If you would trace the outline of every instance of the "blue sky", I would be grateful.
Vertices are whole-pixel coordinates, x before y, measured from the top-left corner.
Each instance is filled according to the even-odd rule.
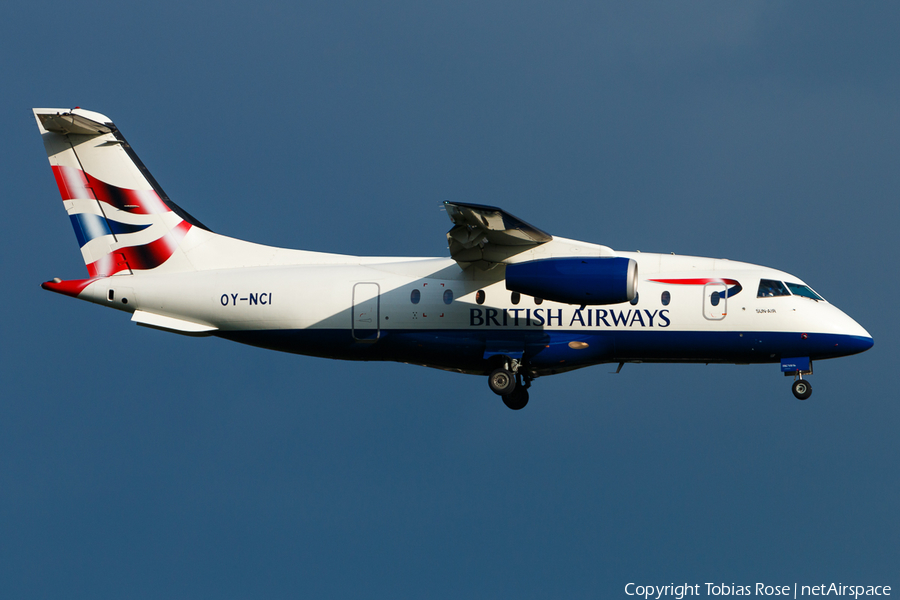
[[[624,597],[625,583],[852,583],[899,586],[898,370],[897,249],[900,125],[900,10],[894,3],[616,3],[380,2],[76,4],[51,1],[7,6],[0,28],[4,70],[6,217],[1,252],[7,289],[0,350],[0,595],[11,598],[378,597]],[[217,232],[273,245],[358,254],[444,256],[450,222],[439,207],[445,199],[497,205],[550,233],[618,248],[723,257],[771,266],[796,274],[871,331],[877,345],[864,355],[817,363],[812,400],[796,402],[777,366],[628,365],[617,376],[605,365],[536,381],[527,409],[509,412],[480,379],[397,364],[335,362],[273,353],[212,339],[190,339],[136,327],[122,314],[45,292],[38,285],[51,277],[80,278],[85,272],[29,108],[77,105],[110,115],[171,198]]]

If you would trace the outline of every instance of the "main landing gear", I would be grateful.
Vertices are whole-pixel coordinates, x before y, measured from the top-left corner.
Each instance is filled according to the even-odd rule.
[[[520,372],[521,363],[514,359],[508,359],[504,365],[491,372],[488,379],[489,386],[494,393],[500,395],[505,405],[512,410],[519,410],[525,407],[529,399],[528,389],[531,384],[531,378]]]

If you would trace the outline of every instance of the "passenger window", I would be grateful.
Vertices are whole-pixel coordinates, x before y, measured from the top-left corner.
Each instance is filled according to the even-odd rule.
[[[420,290],[414,288],[411,292],[410,296],[410,300],[412,304],[417,304],[419,303],[421,298],[421,294]]]
[[[444,292],[443,297],[443,299],[444,303],[448,305],[452,303],[453,299],[453,294],[452,290],[448,289]]]
[[[486,297],[485,292],[482,290],[478,290],[475,295],[476,303],[480,305],[484,304]]]
[[[762,279],[761,278],[757,298],[783,296],[789,296],[790,293],[782,282],[775,280]]]
[[[511,297],[511,303],[514,305],[518,305],[520,301],[521,297],[519,292],[512,292]]]
[[[793,295],[795,295],[810,298],[818,301],[824,299],[807,286],[795,283],[787,282],[787,285]]]
[[[711,293],[710,302],[712,306],[716,306],[719,304],[720,298],[720,292],[716,291],[715,291]]]
[[[541,298],[535,297],[534,300],[535,305],[540,305],[542,304],[544,300]]]
[[[639,301],[639,295],[636,291],[635,296],[630,302],[631,305],[637,305]]]
[[[663,306],[668,306],[670,302],[671,296],[669,291],[663,291],[661,297],[661,302]]]

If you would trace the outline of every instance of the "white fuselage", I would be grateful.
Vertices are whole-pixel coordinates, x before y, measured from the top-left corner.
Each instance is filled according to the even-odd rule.
[[[844,354],[844,347],[830,353],[813,344],[818,336],[870,337],[861,326],[829,303],[799,296],[756,297],[761,278],[802,283],[798,278],[777,270],[729,260],[647,253],[617,253],[639,263],[638,301],[604,306],[573,306],[520,295],[517,304],[505,286],[502,268],[489,271],[463,270],[450,258],[342,257],[305,253],[304,264],[237,268],[185,273],[117,275],[91,283],[79,297],[137,314],[137,322],[190,335],[190,324],[202,326],[201,331],[261,346],[305,354],[364,360],[386,359],[479,373],[488,368],[479,366],[494,344],[527,354],[528,346],[559,346],[549,362],[540,360],[540,352],[531,361],[535,374],[561,371],[601,362],[632,361],[773,362],[803,352],[801,342],[808,342],[809,355],[819,358]],[[723,295],[717,306],[710,306],[709,285],[662,283],[658,281],[737,280],[743,288],[734,296]],[[793,334],[797,342],[785,348],[757,334]],[[173,319],[165,324],[141,322],[144,313]],[[466,357],[454,357],[452,347],[461,338]],[[727,336],[731,349],[722,353],[723,336]],[[582,348],[569,348],[571,341],[587,344]],[[452,349],[441,359],[442,347]],[[414,343],[393,340],[412,337]],[[422,334],[434,337],[430,345]]]

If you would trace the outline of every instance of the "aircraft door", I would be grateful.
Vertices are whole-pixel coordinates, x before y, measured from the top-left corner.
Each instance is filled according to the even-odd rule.
[[[356,283],[353,288],[352,297],[352,333],[354,340],[374,343],[380,336],[380,286],[376,283]]]
[[[705,318],[709,320],[723,320],[727,314],[727,285],[724,283],[709,283],[704,286],[703,290],[703,313]]]

